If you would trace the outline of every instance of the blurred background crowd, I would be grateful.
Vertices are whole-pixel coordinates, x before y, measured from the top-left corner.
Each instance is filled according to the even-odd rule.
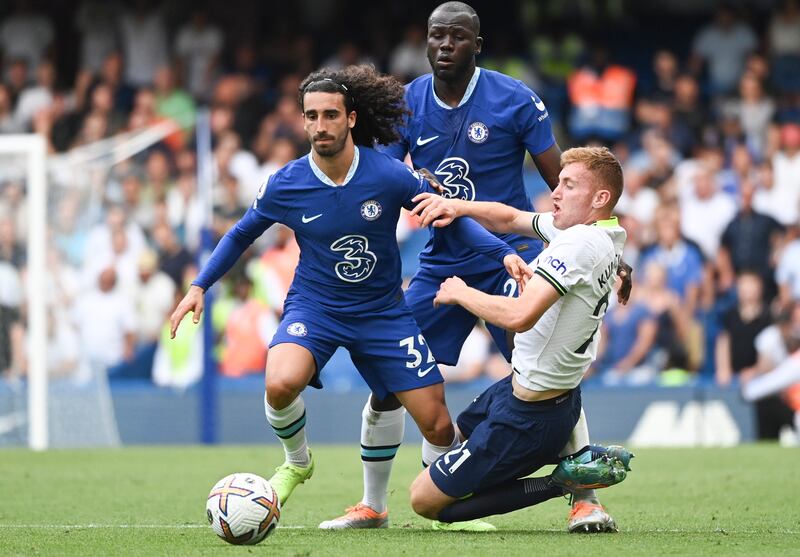
[[[79,383],[93,366],[104,366],[112,380],[147,379],[160,386],[187,388],[201,377],[203,339],[199,327],[183,326],[176,341],[167,342],[166,318],[196,273],[205,208],[198,194],[195,124],[199,112],[208,110],[213,154],[213,233],[218,239],[244,212],[267,177],[289,161],[308,152],[297,102],[297,87],[306,74],[318,67],[370,63],[407,81],[427,72],[425,19],[437,2],[402,3],[308,0],[280,4],[230,0],[224,3],[81,0],[56,2],[17,0],[0,5],[0,134],[37,133],[45,138],[53,161],[93,156],[122,136],[175,123],[157,142],[79,174],[54,164],[49,171],[48,226],[48,364],[51,375]],[[605,320],[602,351],[589,380],[599,385],[685,385],[700,381],[733,388],[775,368],[800,348],[800,4],[795,0],[730,3],[675,1],[656,6],[630,1],[519,2],[498,9],[476,1],[485,43],[478,64],[522,79],[545,100],[561,148],[592,143],[610,145],[624,166],[626,188],[617,210],[630,237],[624,258],[635,269],[632,301],[611,308]],[[232,378],[261,373],[299,253],[290,229],[275,227],[258,240],[223,281],[212,315],[220,375]],[[26,274],[26,181],[0,168],[0,373],[5,381],[19,381],[27,371],[24,279]],[[449,381],[481,381],[510,372],[483,328],[475,328],[457,365],[443,369]],[[760,436],[773,436],[800,406],[800,392],[791,390],[758,402]],[[409,217],[399,227],[405,277],[411,277],[428,234]],[[530,163],[524,176],[537,211],[549,210],[548,190]],[[354,372],[346,385],[360,383]]]

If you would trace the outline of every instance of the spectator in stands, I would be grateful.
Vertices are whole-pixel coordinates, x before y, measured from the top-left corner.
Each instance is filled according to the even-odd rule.
[[[248,275],[253,278],[255,295],[266,303],[279,315],[283,313],[283,304],[294,276],[294,272],[299,260],[300,250],[295,238],[294,232],[286,226],[281,225],[277,227],[274,243],[257,259],[248,264]]]
[[[118,201],[134,223],[138,225],[144,230],[151,230],[155,216],[155,201],[152,195],[144,195],[142,181],[137,173],[131,172],[122,178],[121,185],[120,198]]]
[[[321,66],[334,71],[350,66],[367,64],[368,65],[376,65],[375,60],[368,55],[364,54],[355,41],[347,39],[341,42],[335,53],[324,61]]]
[[[152,149],[146,156],[144,171],[143,195],[145,199],[151,199],[156,202],[166,200],[168,193],[174,189],[175,183],[172,167],[172,162],[168,153],[161,149]]]
[[[159,269],[171,278],[179,291],[187,284],[187,278],[193,277],[196,273],[195,261],[193,256],[184,245],[180,243],[175,233],[169,224],[164,222],[158,222],[153,226],[152,237],[159,255]]]
[[[135,302],[137,322],[137,356],[145,361],[142,366],[149,372],[152,367],[154,354],[165,320],[173,308],[173,304],[176,288],[175,284],[168,275],[158,269],[158,256],[153,250],[147,249],[140,254],[138,261],[138,284],[134,298]]]
[[[738,274],[736,281],[736,291],[737,305],[724,314],[721,321],[722,329],[716,339],[715,356],[715,383],[722,387],[727,387],[739,376],[747,377],[755,373],[758,356],[755,346],[755,338],[772,323],[768,307],[764,302],[762,280],[760,274],[744,271]]]
[[[50,18],[34,11],[31,0],[14,0],[14,11],[0,22],[0,49],[3,55],[3,66],[13,60],[22,60],[30,68],[36,68],[51,48],[55,35],[55,31]]]
[[[736,213],[736,205],[731,196],[720,191],[718,182],[713,168],[706,164],[699,164],[695,171],[693,187],[678,192],[681,209],[681,231],[683,236],[699,245],[705,258],[712,260],[716,257],[723,231],[731,221]]]
[[[6,76],[5,81],[8,88],[11,99],[12,112],[16,106],[19,95],[24,88],[28,86],[29,82],[29,68],[27,62],[23,59],[14,59],[7,63],[5,70]]]
[[[134,106],[129,115],[128,122],[128,131],[142,131],[166,120],[158,115],[156,111],[156,98],[154,90],[150,88],[144,87],[138,90],[134,98]],[[181,145],[173,144],[169,147],[176,150]]]
[[[148,87],[152,85],[157,68],[169,63],[169,53],[166,24],[160,8],[154,6],[152,0],[135,0],[132,9],[126,9],[120,18],[119,26],[120,30],[120,39],[125,59],[125,82],[132,87]]]
[[[63,257],[59,249],[54,246],[48,246],[46,264],[47,272],[45,278],[46,299],[49,307],[56,308],[61,314],[65,310],[69,311],[83,292],[85,286],[82,282],[79,270]]]
[[[655,213],[660,201],[658,194],[654,189],[646,186],[648,173],[629,166],[624,169],[625,187],[616,207],[616,213],[637,221],[637,225],[648,231],[654,223]]]
[[[635,295],[626,305],[616,304],[610,309],[602,325],[601,348],[599,352],[596,366],[602,373],[601,379],[605,385],[627,384],[632,385],[640,385],[653,382],[659,370],[651,359],[656,343],[658,328],[657,316],[652,313],[639,295]]]
[[[419,76],[429,72],[430,68],[427,58],[427,43],[425,30],[417,24],[412,24],[406,27],[403,40],[392,51],[389,63],[389,72],[405,82],[409,82]]]
[[[36,69],[36,82],[22,91],[19,96],[15,110],[14,117],[19,127],[24,130],[30,130],[33,117],[39,112],[48,110],[53,103],[54,95],[54,87],[56,79],[55,67],[51,61],[45,59],[40,62]]]
[[[572,73],[568,79],[569,99],[573,106],[569,122],[569,131],[575,140],[581,142],[595,138],[613,142],[622,137],[628,130],[636,80],[634,72],[620,65],[610,63],[608,49],[603,45],[597,45],[590,49],[591,61]]]
[[[756,75],[750,72],[745,72],[739,80],[739,97],[725,103],[725,109],[738,116],[740,127],[744,135],[748,148],[760,158],[766,154],[768,128],[775,112],[775,105],[773,100],[766,95],[762,83]]]
[[[222,194],[220,190],[227,179],[234,187],[234,196],[235,204],[244,209],[253,203],[258,186],[262,183],[257,159],[252,153],[242,148],[240,139],[236,132],[230,130],[221,134],[214,149],[215,193],[215,204],[218,205]]]
[[[627,166],[643,173],[646,178],[646,185],[654,189],[659,189],[672,175],[674,169],[681,159],[680,154],[664,134],[662,130],[652,128],[642,132],[642,149],[638,150],[631,154]]]
[[[81,206],[82,200],[80,193],[74,190],[67,193],[58,200],[53,223],[53,238],[55,244],[71,266],[78,267],[82,264],[88,233],[86,229],[82,224]]]
[[[219,70],[221,53],[224,43],[224,37],[220,28],[209,22],[207,10],[201,5],[195,5],[192,10],[190,21],[181,26],[177,33],[174,45],[174,50],[177,60],[178,74],[188,90],[198,101],[203,102],[208,100]]]
[[[19,340],[22,330],[20,307],[22,303],[23,293],[22,281],[18,269],[6,260],[0,259],[0,376],[15,377],[21,373],[23,355],[19,352],[21,345]]]
[[[82,0],[75,13],[74,25],[81,37],[80,69],[88,71],[96,75],[100,73],[106,57],[116,51],[118,47],[118,36],[117,23],[119,15],[119,6],[115,0]]]
[[[187,246],[189,250],[196,251],[200,245],[200,235],[204,220],[203,204],[197,192],[196,177],[192,175],[182,174],[178,179],[175,185],[167,194],[166,201],[169,223],[176,232],[182,243]]]
[[[220,359],[220,373],[230,377],[237,377],[253,373],[261,374],[265,368],[269,343],[278,328],[278,321],[274,312],[262,301],[252,296],[252,281],[241,275],[234,281],[234,291],[235,303],[226,320],[224,335],[223,353]]]
[[[124,59],[120,51],[116,51],[111,53],[105,58],[99,78],[100,81],[111,88],[112,94],[114,101],[114,109],[124,114],[128,114],[132,108],[136,91],[133,87],[124,82]]]
[[[800,3],[796,0],[782,0],[780,10],[773,14],[768,31],[768,49],[771,57],[772,73],[772,83],[779,92],[794,93],[800,92]]]
[[[23,131],[23,129],[14,117],[14,113],[12,109],[12,98],[8,86],[0,81],[0,134],[19,133]]]
[[[695,74],[699,74],[704,64],[707,66],[710,86],[713,95],[729,94],[733,91],[744,68],[746,56],[756,49],[758,43],[756,35],[747,23],[739,22],[731,4],[723,3],[718,8],[713,22],[699,31],[693,40],[690,66]]]
[[[139,254],[147,246],[143,231],[136,223],[129,220],[127,215],[120,205],[112,205],[106,210],[105,221],[90,228],[86,242],[85,255],[89,256],[86,261],[87,265],[90,260],[110,262],[114,260],[114,244],[113,235],[115,231],[123,231],[125,236],[125,245],[132,253]],[[117,282],[116,275],[113,282]]]
[[[666,49],[658,49],[653,56],[653,66],[654,80],[650,83],[644,82],[642,88],[641,95],[649,100],[659,102],[670,102],[674,98],[676,85],[679,74],[679,66],[677,58],[674,53]]]
[[[98,82],[91,90],[89,94],[89,102],[88,113],[98,112],[106,116],[109,124],[109,134],[113,135],[119,132],[125,126],[125,116],[119,109],[115,107],[112,88],[107,82]]]
[[[11,180],[0,186],[0,217],[10,217],[15,225],[17,239],[23,242],[27,239],[28,225],[28,205],[26,193],[22,181],[18,180]]]
[[[650,357],[650,363],[656,370],[661,371],[669,369],[694,370],[698,368],[702,359],[702,333],[692,311],[681,300],[678,294],[669,287],[669,277],[667,269],[659,262],[652,260],[642,265],[643,273],[643,280],[636,288],[639,292],[638,297],[646,307],[650,315],[656,320],[657,326],[656,336]]]
[[[753,209],[753,200],[756,189],[754,182],[750,179],[746,179],[741,182],[739,189],[739,211],[729,223],[722,234],[720,246],[716,259],[716,263],[720,287],[726,289],[733,286],[735,276],[747,270],[758,275],[761,280],[766,301],[771,300],[777,292],[775,281],[775,253],[782,237],[783,227],[771,217]]]
[[[170,136],[164,140],[174,151],[182,147],[189,129],[194,127],[196,119],[196,107],[193,99],[186,91],[176,86],[174,72],[170,65],[161,65],[154,75],[155,112],[160,118],[170,120],[176,123],[183,131]]]
[[[780,148],[772,157],[772,165],[774,182],[772,188],[771,195],[775,197],[771,205],[776,209],[780,209],[780,215],[775,217],[785,226],[796,226],[800,221],[800,123],[789,123],[781,126],[779,134]]]
[[[652,260],[658,263],[665,269],[667,288],[678,296],[680,305],[692,316],[698,310],[701,294],[705,286],[705,261],[702,254],[696,245],[685,240],[681,235],[681,219],[679,208],[674,204],[666,204],[659,207],[656,212],[656,243],[643,250],[638,266],[645,268]]]
[[[19,240],[15,223],[12,215],[0,216],[0,261],[9,263],[19,271],[24,267],[26,260],[26,251]]]
[[[673,110],[673,119],[690,131],[692,139],[692,148],[701,142],[705,132],[710,123],[708,112],[701,102],[699,86],[695,77],[689,74],[682,74],[676,79],[674,91]],[[683,155],[688,156],[688,152]]]
[[[197,382],[201,377],[203,373],[204,343],[203,330],[203,318],[197,323],[187,323],[188,327],[177,332],[174,339],[170,339],[170,324],[166,319],[164,325],[155,354],[152,372],[152,379],[154,384],[161,387],[169,387],[177,389],[185,389]],[[182,289],[176,289],[174,305],[178,304],[182,297]]]
[[[136,327],[136,313],[131,299],[116,288],[116,272],[112,267],[101,271],[97,276],[96,282],[77,302],[74,312],[74,320],[77,327],[80,341],[80,354],[86,364],[93,370],[107,370],[113,374],[112,368],[132,359],[134,354]]]

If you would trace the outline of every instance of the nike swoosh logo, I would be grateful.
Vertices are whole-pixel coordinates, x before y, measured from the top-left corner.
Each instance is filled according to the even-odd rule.
[[[442,474],[446,476],[448,475],[446,471],[442,469],[441,464],[441,463],[438,459],[435,464],[437,468]]]
[[[433,365],[424,370],[418,371],[418,377],[422,378],[423,377],[427,375],[428,373],[434,369],[435,365]]]
[[[534,104],[539,111],[545,111],[545,104],[541,101],[537,101],[535,97],[531,96],[532,101],[533,99]]]
[[[322,213],[309,217],[304,216],[306,215],[302,215],[301,219],[304,224],[311,222],[321,217]]]
[[[440,136],[436,135],[438,136],[433,136],[429,138],[427,138],[423,140],[420,135],[417,140],[416,143],[418,146],[422,146],[438,138]]]

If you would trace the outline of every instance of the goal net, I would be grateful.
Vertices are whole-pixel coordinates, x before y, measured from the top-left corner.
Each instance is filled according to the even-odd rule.
[[[165,123],[80,146],[65,153],[47,155],[44,138],[36,135],[0,135],[0,446],[27,446],[38,450],[54,447],[117,446],[120,441],[108,380],[109,359],[103,357],[116,348],[112,317],[115,308],[102,285],[104,270],[121,264],[129,244],[117,250],[115,233],[109,223],[109,207],[125,205],[125,177],[141,175],[146,150],[176,131],[173,123]],[[127,288],[115,278],[113,290]],[[119,239],[123,245],[132,239]]]

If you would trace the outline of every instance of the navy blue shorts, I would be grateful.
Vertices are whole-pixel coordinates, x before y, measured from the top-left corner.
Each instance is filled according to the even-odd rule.
[[[411,281],[405,293],[406,301],[439,363],[453,366],[457,363],[463,344],[476,323],[477,317],[459,305],[444,305],[434,308],[433,300],[442,283],[448,278],[431,274],[426,267],[421,267]],[[519,293],[516,281],[503,269],[477,274],[460,276],[468,286],[489,294],[515,297]],[[511,356],[511,342],[507,331],[494,325],[487,323],[487,329],[503,356],[509,361]]]
[[[422,334],[407,305],[402,300],[379,312],[349,315],[325,310],[316,303],[296,295],[285,302],[283,318],[271,342],[270,347],[283,343],[293,343],[307,348],[314,356],[317,372],[309,384],[316,388],[322,388],[320,372],[337,348],[341,346],[347,349],[355,366],[374,394],[382,400],[390,393],[415,389],[443,382],[443,378]]]
[[[429,467],[432,480],[447,495],[458,498],[487,489],[507,481],[528,476],[543,466],[557,463],[559,454],[567,443],[580,415],[581,407],[581,395],[578,387],[554,399],[540,402],[525,402],[513,396],[510,376],[497,382],[477,397],[458,417],[457,424],[466,441],[458,448],[443,455]]]

